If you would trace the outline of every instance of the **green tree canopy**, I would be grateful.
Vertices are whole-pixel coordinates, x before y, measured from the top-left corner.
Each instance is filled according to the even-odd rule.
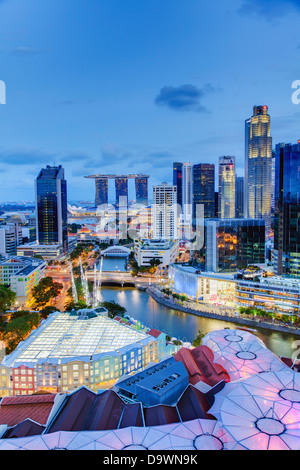
[[[0,285],[0,312],[4,312],[11,307],[11,306],[15,301],[16,294],[8,288],[2,285]]]
[[[63,284],[53,281],[52,277],[50,276],[42,278],[38,285],[33,288],[32,293],[34,306],[39,309],[45,306],[60,293],[63,288]]]

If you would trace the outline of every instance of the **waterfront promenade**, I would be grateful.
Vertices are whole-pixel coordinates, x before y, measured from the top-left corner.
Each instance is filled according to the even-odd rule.
[[[260,318],[251,320],[242,315],[234,308],[226,306],[217,306],[187,301],[185,302],[177,302],[176,299],[171,298],[165,294],[157,287],[149,286],[146,291],[154,300],[163,305],[172,309],[177,310],[194,315],[220,320],[222,320],[246,326],[250,328],[263,328],[296,335],[300,335],[300,329],[293,326],[283,325],[273,322],[268,322],[264,321]]]

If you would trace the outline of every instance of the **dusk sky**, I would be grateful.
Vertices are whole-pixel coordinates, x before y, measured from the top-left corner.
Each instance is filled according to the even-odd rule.
[[[244,121],[252,115],[253,105],[268,105],[271,118],[271,131],[274,146],[279,142],[296,143],[300,136],[300,106],[292,103],[292,82],[300,79],[300,0],[112,0],[0,0],[0,79],[6,83],[6,104],[0,105],[0,168],[1,174],[0,201],[34,200],[34,181],[40,169],[47,164],[61,164],[65,169],[69,200],[94,200],[94,182],[83,177],[97,173],[146,173],[150,175],[150,187],[163,181],[172,182],[172,161],[184,161],[217,163],[220,155],[236,155],[238,175],[243,175],[244,159]]]

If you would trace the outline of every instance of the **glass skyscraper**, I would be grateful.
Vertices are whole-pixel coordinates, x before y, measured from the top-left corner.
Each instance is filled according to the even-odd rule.
[[[224,156],[219,158],[219,201],[218,206],[219,214],[219,218],[235,218],[236,213],[235,204],[236,180],[235,157],[231,156]]]
[[[242,177],[237,177],[236,180],[236,218],[243,218],[244,214],[244,178]]]
[[[266,222],[266,229],[269,230],[271,226],[271,209],[272,187],[272,139],[270,135],[270,119],[267,106],[254,106],[253,112],[253,116],[245,122],[245,192],[244,190],[245,217],[256,219],[264,219]]]
[[[208,164],[202,163],[204,164],[195,164],[193,167],[193,218],[195,221],[196,213],[196,209],[197,205],[204,205],[204,218],[215,218],[215,164]]]
[[[120,198],[126,198],[127,202],[128,200],[128,178],[126,177],[116,177],[115,179],[116,199],[116,205],[118,206],[120,203]]]
[[[178,206],[179,204],[182,209],[182,187],[183,167],[183,163],[178,162],[174,162],[176,163],[173,163],[173,185],[176,186],[177,190],[177,200]]]
[[[279,275],[284,275],[294,277],[300,277],[300,140],[297,145],[283,144],[283,143],[276,145],[275,156],[275,201],[274,224],[274,271]]]
[[[207,219],[205,222],[205,241],[204,245],[205,267],[206,271],[217,272],[230,272],[246,268],[251,264],[263,264],[265,261],[265,220],[241,219],[219,219],[211,220]]]
[[[67,252],[68,246],[67,210],[67,183],[64,177],[64,169],[60,166],[49,166],[41,170],[35,182],[36,194],[36,206],[37,228],[37,240],[39,244],[48,245],[56,244],[63,246],[65,252]]]

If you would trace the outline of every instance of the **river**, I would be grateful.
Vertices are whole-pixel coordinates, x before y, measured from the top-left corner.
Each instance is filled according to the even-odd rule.
[[[149,327],[163,331],[172,337],[175,337],[184,341],[192,342],[199,330],[204,334],[214,330],[226,328],[238,328],[240,325],[224,321],[201,317],[168,308],[158,303],[145,292],[134,288],[103,287],[101,290],[101,301],[106,301],[113,300],[119,304],[126,308],[128,315],[142,322]],[[259,328],[253,333],[257,335],[272,352],[279,356],[291,357],[296,347],[298,348],[300,344],[300,336]],[[296,340],[299,343],[293,345]]]

